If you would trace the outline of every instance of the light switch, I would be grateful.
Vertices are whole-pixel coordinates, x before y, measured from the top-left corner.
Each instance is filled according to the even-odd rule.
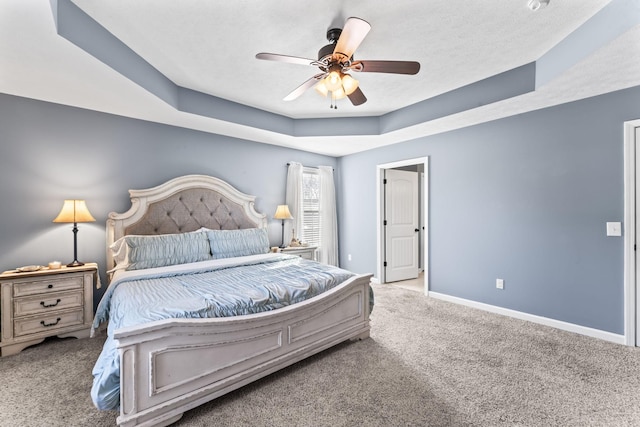
[[[621,226],[621,222],[607,222],[606,224],[607,232],[607,236],[622,236]]]

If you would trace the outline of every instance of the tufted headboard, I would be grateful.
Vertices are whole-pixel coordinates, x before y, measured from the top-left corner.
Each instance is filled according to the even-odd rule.
[[[187,175],[173,179],[153,188],[140,190],[129,190],[132,207],[127,212],[121,213],[111,212],[108,216],[106,229],[107,259],[107,271],[115,266],[109,247],[113,242],[125,235],[151,235],[190,232],[203,227],[222,230],[267,227],[266,215],[256,212],[254,206],[255,196],[244,194],[222,180],[207,175]]]

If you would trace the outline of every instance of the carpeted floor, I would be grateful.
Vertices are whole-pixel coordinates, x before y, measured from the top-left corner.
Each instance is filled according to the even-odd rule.
[[[384,285],[374,285],[376,304],[371,317],[371,338],[360,342],[345,343],[186,413],[176,426],[188,427],[205,426],[555,426],[640,426],[640,348],[630,348],[425,297],[417,292]],[[113,426],[118,413],[97,411],[90,402],[91,370],[101,349],[103,336],[91,340],[50,339],[17,355],[0,359],[0,426],[65,426]]]

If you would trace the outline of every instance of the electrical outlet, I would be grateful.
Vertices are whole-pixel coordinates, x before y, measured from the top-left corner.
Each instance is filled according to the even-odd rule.
[[[348,254],[348,261],[351,261],[352,259],[352,255],[350,254]]]
[[[496,288],[501,290],[504,289],[504,280],[502,279],[496,279]]]

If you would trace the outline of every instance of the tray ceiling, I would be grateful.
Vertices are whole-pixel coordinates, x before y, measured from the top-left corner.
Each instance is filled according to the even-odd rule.
[[[631,19],[616,26],[598,24],[599,15],[622,16],[620,10],[638,8],[638,1],[606,0],[551,0],[549,5],[533,13],[525,0],[498,0],[486,3],[457,0],[375,2],[330,0],[314,5],[312,14],[304,2],[285,0],[265,2],[229,2],[154,0],[57,0],[1,0],[0,40],[0,92],[247,139],[338,156],[629,87],[640,85],[640,22]],[[354,74],[369,101],[356,108],[346,100],[338,101],[338,110],[329,109],[330,101],[310,90],[295,101],[285,102],[283,97],[318,71],[315,67],[256,60],[257,52],[271,52],[310,58],[326,43],[326,30],[343,24],[350,15],[367,20],[373,28],[356,51],[356,59],[418,60],[422,70],[414,76],[367,73]],[[216,113],[204,113],[170,103],[148,85],[94,52],[94,47],[83,46],[61,32],[65,25],[73,27],[75,15],[57,8],[64,2],[88,17],[177,87],[216,100],[216,106],[246,106],[257,118],[248,122]],[[459,90],[526,65],[535,64],[532,87],[476,104],[462,105],[426,119],[415,118],[447,102],[453,103],[453,93],[470,102],[473,92],[464,93]],[[369,132],[352,132],[334,124],[347,117]],[[259,125],[275,117],[292,131]],[[505,87],[494,77],[494,87]],[[562,55],[562,46],[573,58]]]

